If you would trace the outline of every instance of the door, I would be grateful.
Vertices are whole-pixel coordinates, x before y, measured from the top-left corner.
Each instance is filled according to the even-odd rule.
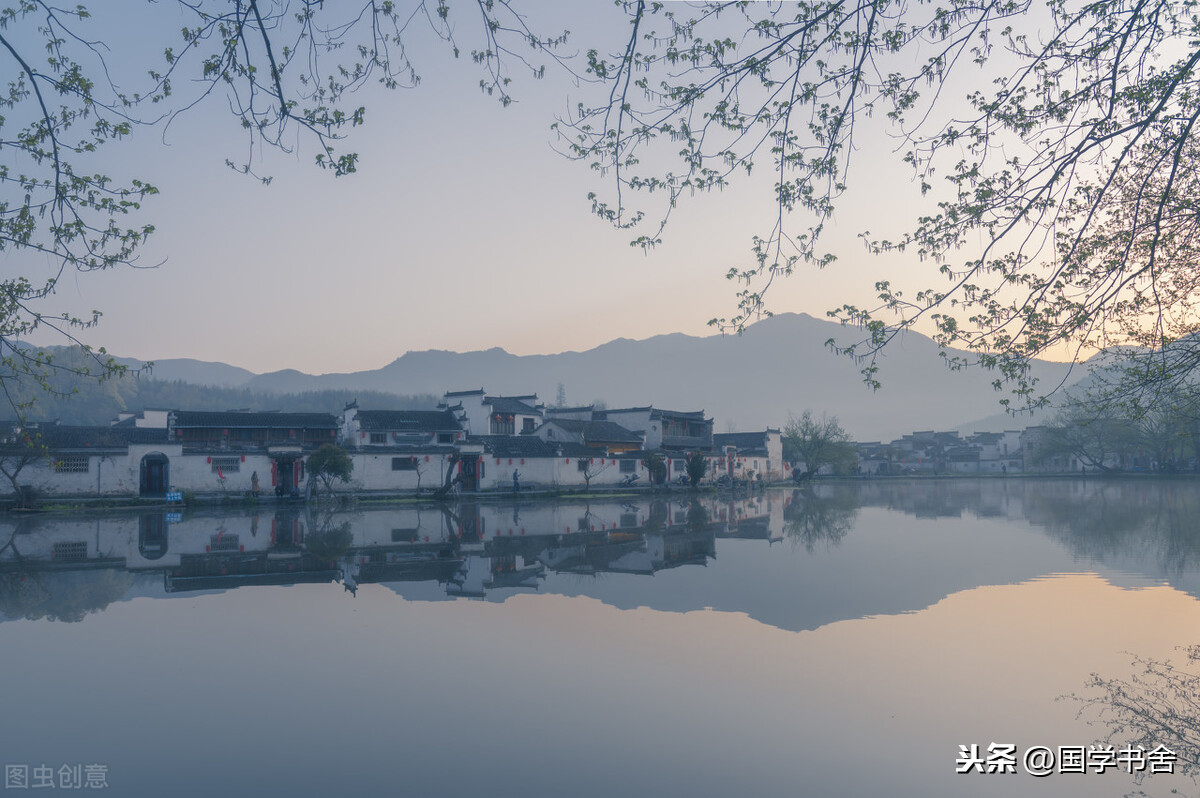
[[[145,496],[161,496],[165,494],[169,485],[169,463],[167,457],[159,453],[145,455],[141,460],[140,471],[140,495]]]

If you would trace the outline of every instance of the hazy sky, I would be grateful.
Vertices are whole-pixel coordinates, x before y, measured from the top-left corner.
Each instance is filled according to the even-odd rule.
[[[478,90],[479,72],[467,56],[454,60],[445,45],[426,35],[411,54],[423,78],[416,89],[388,92],[373,87],[362,92],[368,121],[344,147],[361,154],[359,173],[338,179],[312,166],[312,152],[303,144],[294,155],[269,152],[259,168],[274,178],[267,187],[224,166],[224,160],[243,158],[244,141],[222,98],[213,96],[167,129],[142,130],[104,156],[113,169],[128,167],[162,189],[144,211],[157,228],[140,263],[157,268],[72,275],[61,283],[55,306],[104,312],[103,322],[86,340],[119,355],[145,358],[190,357],[227,362],[261,372],[293,367],[311,373],[379,368],[409,350],[502,348],[520,354],[586,349],[618,337],[641,338],[664,333],[713,334],[707,320],[736,313],[735,285],[723,277],[730,267],[747,265],[752,235],[770,231],[773,208],[769,170],[720,194],[697,198],[678,207],[661,247],[648,255],[628,244],[632,236],[592,216],[587,193],[604,185],[599,174],[554,152],[551,122],[575,103],[599,96],[552,67],[540,82],[516,71],[515,104],[505,109]],[[876,279],[931,279],[932,266],[869,256],[854,235],[911,219],[911,183],[886,137],[864,138],[854,157],[855,194],[844,203],[828,240],[841,259],[827,270],[806,269],[771,290],[770,307],[819,315],[846,302],[870,304]],[[572,30],[568,51],[620,48],[625,21],[609,4],[532,4],[528,20],[537,30]],[[173,6],[122,3],[92,8],[104,26],[129,23],[133,15],[161,14],[126,27],[113,51],[129,66],[155,53],[153,30],[177,30]],[[22,273],[45,265],[29,253],[8,254],[4,267]],[[463,41],[470,41],[468,9],[462,9]]]

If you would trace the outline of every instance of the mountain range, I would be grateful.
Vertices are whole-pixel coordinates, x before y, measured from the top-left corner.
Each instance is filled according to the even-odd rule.
[[[183,359],[156,360],[150,379],[236,388],[263,395],[296,394],[315,391],[369,391],[408,396],[484,388],[491,394],[512,395],[537,394],[543,402],[554,402],[561,383],[569,405],[582,405],[602,400],[609,407],[652,405],[677,410],[702,410],[715,419],[716,432],[781,426],[805,409],[837,416],[844,427],[858,440],[889,440],[916,429],[980,431],[1023,427],[1046,416],[1007,416],[999,403],[1007,394],[992,387],[997,374],[979,369],[951,370],[930,338],[910,331],[888,346],[879,362],[882,387],[874,392],[863,383],[858,364],[831,351],[826,341],[852,342],[860,331],[803,314],[779,314],[751,325],[740,335],[662,335],[643,340],[617,339],[587,351],[517,356],[499,348],[461,353],[440,350],[410,351],[380,369],[315,375],[289,370],[258,374],[222,363]],[[1033,372],[1045,387],[1082,377],[1087,369],[1049,361],[1034,361]]]

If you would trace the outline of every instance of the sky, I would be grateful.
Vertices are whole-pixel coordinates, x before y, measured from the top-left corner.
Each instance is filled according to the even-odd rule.
[[[588,192],[605,188],[603,177],[558,153],[551,124],[577,102],[595,100],[603,89],[578,83],[553,65],[541,81],[515,71],[514,104],[506,108],[479,91],[479,71],[466,54],[455,60],[443,43],[428,35],[412,39],[411,56],[423,76],[419,87],[389,92],[373,86],[361,91],[367,121],[342,148],[360,152],[360,171],[338,179],[312,165],[312,148],[302,142],[292,154],[267,151],[256,167],[273,178],[268,186],[223,166],[244,156],[245,140],[221,96],[211,96],[167,127],[144,129],[104,153],[100,167],[144,177],[161,190],[141,212],[156,228],[135,268],[71,275],[60,282],[52,307],[104,313],[101,324],[81,337],[115,354],[149,360],[180,357],[222,361],[258,372],[292,368],[313,374],[380,368],[407,351],[430,349],[465,351],[501,347],[518,355],[583,350],[620,337],[637,339],[674,332],[711,336],[708,320],[737,313],[736,284],[724,278],[730,268],[749,264],[752,236],[770,231],[774,210],[769,173],[742,180],[721,193],[690,198],[675,210],[661,246],[648,254],[630,245],[632,235],[592,216]],[[871,304],[875,280],[931,280],[932,265],[868,255],[856,233],[911,218],[904,196],[916,192],[885,133],[865,134],[852,159],[856,184],[831,225],[826,241],[840,259],[825,270],[808,267],[770,289],[770,309],[821,316],[845,303]],[[121,3],[93,8],[117,65],[133,75],[157,57],[156,45],[179,27],[172,4],[140,5]],[[617,9],[605,4],[533,4],[527,18],[535,29],[572,31],[567,54],[594,46],[613,51],[622,45],[626,22]],[[31,274],[53,266],[26,252],[6,255],[4,269]],[[470,43],[469,17],[462,16],[461,40]]]

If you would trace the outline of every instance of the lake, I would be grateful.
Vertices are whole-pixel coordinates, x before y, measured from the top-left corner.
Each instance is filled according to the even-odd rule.
[[[0,621],[3,793],[100,788],[112,796],[290,795],[511,796],[944,796],[1196,794],[1200,669],[1187,655],[1200,636],[1200,483],[1180,480],[964,479],[827,483],[736,497],[672,495],[547,502],[514,501],[331,510],[290,506],[0,519]]]

